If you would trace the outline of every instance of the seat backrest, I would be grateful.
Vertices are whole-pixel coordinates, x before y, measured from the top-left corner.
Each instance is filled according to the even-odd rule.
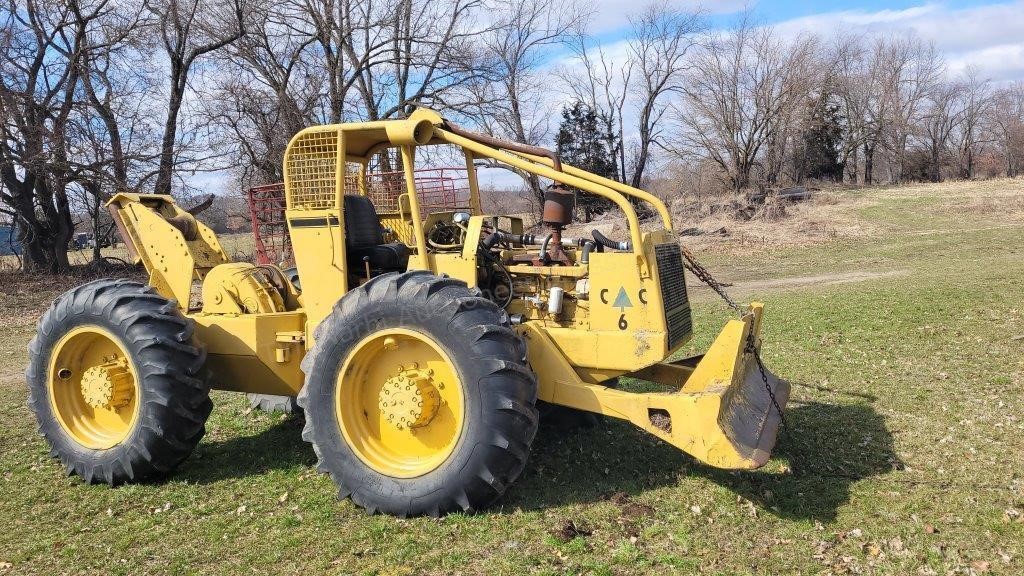
[[[344,201],[345,240],[348,247],[359,248],[384,244],[383,231],[375,208],[371,200],[367,197],[359,195],[344,195]]]

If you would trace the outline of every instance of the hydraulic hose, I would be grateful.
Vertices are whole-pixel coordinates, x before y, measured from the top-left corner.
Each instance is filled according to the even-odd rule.
[[[542,236],[531,234],[514,234],[498,231],[496,231],[484,238],[481,244],[484,248],[489,250],[502,241],[506,241],[517,246],[538,246],[543,244],[547,240],[550,245],[550,235]],[[562,248],[582,247],[591,240],[582,238],[576,239],[563,237],[561,244]]]
[[[625,251],[632,251],[633,247],[631,241],[614,241],[606,237],[599,231],[595,229],[592,233],[593,238],[601,245],[610,249]]]
[[[589,257],[591,252],[596,246],[593,241],[588,240],[584,243],[580,261],[580,263],[585,265],[589,264]]]
[[[539,259],[547,265],[550,261],[550,257],[548,253],[548,246],[553,236],[549,235],[544,238],[539,253]]]

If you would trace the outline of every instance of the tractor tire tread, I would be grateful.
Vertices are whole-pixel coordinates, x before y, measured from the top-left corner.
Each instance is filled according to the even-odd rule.
[[[86,483],[104,482],[110,485],[156,479],[169,473],[190,455],[205,433],[205,423],[212,409],[205,363],[206,349],[195,340],[193,322],[182,315],[174,301],[161,296],[150,286],[124,279],[101,279],[76,287],[57,298],[42,316],[36,335],[29,344],[29,362],[26,371],[29,407],[36,417],[38,429],[50,448],[49,454],[59,460],[66,473],[79,475]],[[93,450],[78,444],[60,425],[49,402],[48,366],[53,347],[66,332],[83,325],[101,327],[115,335],[131,357],[140,396],[136,400],[139,412],[135,425],[123,441],[107,450]]]
[[[439,515],[480,510],[502,495],[525,467],[539,419],[536,408],[537,382],[525,359],[526,344],[508,325],[508,314],[488,300],[473,294],[464,282],[425,271],[383,274],[344,295],[315,330],[317,343],[301,362],[307,380],[296,400],[306,415],[302,438],[313,445],[318,471],[328,474],[337,486],[339,499],[347,497],[371,514],[381,512],[400,516]],[[361,339],[375,331],[399,326],[419,329],[430,335],[447,351],[460,376],[467,398],[480,405],[479,413],[471,417],[469,407],[459,442],[450,457],[438,468],[418,478],[391,478],[365,466],[343,439],[333,404],[337,375],[347,354],[337,350],[350,350]]]

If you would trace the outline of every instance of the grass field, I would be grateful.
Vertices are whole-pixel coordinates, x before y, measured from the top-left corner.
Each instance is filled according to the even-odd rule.
[[[814,227],[840,221],[861,233],[818,234],[812,242],[797,239],[800,222],[784,224],[794,242],[761,242],[754,231],[731,241],[701,245],[701,255],[739,297],[766,301],[765,359],[775,373],[794,382],[786,432],[771,463],[760,472],[732,473],[711,469],[624,424],[609,421],[591,429],[541,428],[527,470],[496,507],[479,514],[405,520],[365,514],[347,501],[337,502],[330,480],[315,473],[313,451],[300,439],[301,421],[250,411],[241,397],[220,393],[199,450],[166,482],[109,489],[66,478],[36,434],[21,373],[38,313],[65,287],[46,281],[0,281],[4,337],[0,346],[0,574],[248,574],[252,573],[673,574],[1024,574],[1024,181],[1005,181],[850,191],[817,211]],[[696,348],[708,345],[727,315],[709,291],[694,287]]]

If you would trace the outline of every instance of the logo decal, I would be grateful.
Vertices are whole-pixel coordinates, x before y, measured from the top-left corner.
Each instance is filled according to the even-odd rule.
[[[625,308],[631,308],[632,304],[623,286],[619,291],[612,306],[618,308],[623,313]]]

